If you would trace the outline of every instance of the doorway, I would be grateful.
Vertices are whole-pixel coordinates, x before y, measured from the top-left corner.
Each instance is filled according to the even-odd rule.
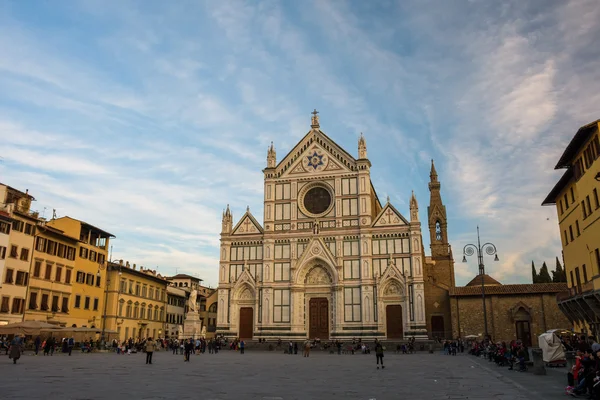
[[[240,310],[240,316],[239,335],[240,339],[252,339],[253,335],[253,307],[241,307]]]
[[[516,335],[518,340],[521,340],[524,345],[528,347],[531,347],[531,336],[530,325],[529,321],[516,321]]]
[[[403,329],[402,306],[400,305],[388,305],[386,308],[386,316],[387,338],[392,339],[403,338]]]
[[[442,339],[446,339],[445,337],[444,320],[443,316],[432,316],[431,319],[431,335],[433,339],[437,338]]]
[[[322,340],[329,340],[329,311],[327,298],[311,298],[309,304],[309,338],[311,339],[318,338]]]

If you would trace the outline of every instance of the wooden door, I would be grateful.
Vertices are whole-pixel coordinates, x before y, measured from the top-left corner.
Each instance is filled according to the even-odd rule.
[[[531,347],[531,340],[530,323],[527,321],[517,321],[516,324],[516,333],[517,339],[522,341],[522,343],[528,347]]]
[[[443,316],[432,316],[431,319],[431,334],[432,338],[448,339],[445,336],[444,324],[444,320]]]
[[[322,340],[329,340],[329,315],[328,300],[325,298],[312,298],[309,303],[309,338],[312,339],[318,338]]]
[[[388,339],[392,339],[403,338],[403,328],[402,309],[402,305],[388,305],[386,308],[386,315],[387,337]]]
[[[253,335],[253,307],[241,307],[240,310],[239,336],[242,339],[252,339]]]

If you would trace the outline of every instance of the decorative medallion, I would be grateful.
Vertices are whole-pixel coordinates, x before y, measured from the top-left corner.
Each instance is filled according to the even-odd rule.
[[[312,152],[305,156],[304,157],[302,165],[303,165],[305,170],[312,172],[315,172],[324,170],[328,163],[328,157],[326,153],[319,149],[315,147]]]
[[[321,217],[326,215],[330,212],[334,204],[333,197],[333,192],[330,186],[323,182],[314,182],[304,186],[298,196],[299,200],[298,204],[301,210],[306,216],[313,217]]]
[[[361,223],[363,224],[367,224],[367,219],[366,218],[362,218]]]
[[[312,248],[311,251],[314,255],[320,254],[321,250],[319,246],[315,244]]]
[[[435,308],[439,308],[440,305],[437,301],[434,303],[433,304]]]

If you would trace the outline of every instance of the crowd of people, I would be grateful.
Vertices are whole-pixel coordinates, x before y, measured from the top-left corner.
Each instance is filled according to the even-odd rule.
[[[503,342],[494,343],[493,341],[487,340],[483,341],[473,341],[469,353],[476,356],[486,358],[488,361],[493,362],[500,367],[508,366],[508,370],[513,370],[516,363],[518,367],[517,371],[522,372],[527,370],[526,364],[529,359],[529,354],[527,346],[521,340],[514,340],[509,343]]]

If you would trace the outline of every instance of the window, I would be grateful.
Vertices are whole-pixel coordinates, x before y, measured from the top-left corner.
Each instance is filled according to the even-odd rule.
[[[581,201],[581,205],[583,212],[583,216],[584,220],[588,216],[585,204],[585,201],[583,200]]]
[[[283,290],[274,290],[274,316],[273,322],[290,322],[290,292],[287,288]]]
[[[33,276],[37,278],[39,278],[41,275],[41,261],[35,261],[34,266]]]
[[[77,271],[76,278],[76,282],[79,283],[85,283],[85,273],[81,271]]]
[[[360,288],[344,288],[344,306],[345,322],[361,322],[361,309],[360,292]]]
[[[578,220],[576,220],[576,231],[578,238],[580,235],[580,228]]]
[[[275,220],[287,220],[291,219],[291,204],[289,203],[282,203],[280,204],[275,204]]]
[[[21,271],[17,271],[15,284],[18,285],[23,286],[27,286],[28,282],[28,272]]]
[[[66,284],[70,284],[71,282],[71,276],[72,270],[68,268],[67,268],[65,272],[65,282]]]
[[[582,267],[583,276],[584,282],[585,284],[588,280],[587,273],[587,269],[585,264],[583,264]]]
[[[357,207],[357,199],[343,199],[342,202],[342,216],[354,216],[358,214]]]
[[[56,295],[52,297],[52,309],[51,307],[52,312],[58,312],[59,310],[58,303],[59,305],[59,296]]]
[[[23,222],[18,220],[14,220],[13,222],[12,229],[21,232],[23,232],[24,224]]]
[[[41,305],[41,310],[43,311],[47,311],[49,308],[48,299],[49,301],[49,295],[47,294],[42,294]]]
[[[97,259],[99,264],[104,264],[105,262],[105,255],[100,253],[98,253],[98,259]]]
[[[575,202],[574,190],[572,186],[570,189],[570,195],[572,204],[573,203]]]
[[[344,267],[344,279],[359,279],[360,277],[360,261],[358,260],[345,260],[343,261]]]
[[[359,242],[357,241],[344,241],[343,248],[343,255],[344,257],[349,256],[358,256],[359,254]]]
[[[79,255],[81,259],[82,258],[87,259],[88,257],[88,252],[87,248],[83,247],[80,247],[80,251]]]
[[[0,312],[4,313],[8,313],[9,311],[9,301],[10,301],[9,297],[5,296],[3,296],[0,308]]]
[[[569,227],[569,232],[570,240],[572,241],[574,240],[574,236],[572,226],[571,224]]]
[[[39,237],[36,240],[36,250],[40,252],[44,252],[45,244],[46,239]]]
[[[96,262],[97,260],[97,253],[95,251],[91,250],[89,252],[89,260],[93,262]]]
[[[119,309],[118,314],[119,316],[123,316],[123,309],[124,303],[122,300],[119,304]]]
[[[149,298],[151,298],[151,300],[154,296],[154,288],[151,286],[149,290]]]
[[[274,280],[277,281],[289,281],[290,279],[290,263],[274,263]]]
[[[123,279],[123,280],[120,281],[120,287],[119,291],[122,293],[124,293],[126,291],[127,285],[127,281]]]
[[[143,285],[142,290],[142,297],[146,297],[147,295],[147,286],[145,285]]]
[[[127,318],[131,318],[132,312],[132,307],[131,303],[128,303],[126,307],[126,316]]]
[[[289,259],[290,257],[290,245],[288,244],[282,244],[280,245],[275,245],[275,259]]]
[[[0,233],[3,233],[8,235],[10,232],[10,224],[6,222],[0,221]]]
[[[6,252],[7,248],[3,246],[0,246],[0,260],[4,260],[6,256]]]
[[[46,250],[47,254],[54,255],[56,254],[56,242],[48,240],[47,239],[47,243]]]
[[[357,179],[355,178],[345,178],[343,179],[342,180],[342,195],[352,195],[357,194]]]
[[[24,303],[24,299],[14,298],[13,297],[13,302],[11,314],[21,314],[23,313]]]
[[[96,274],[96,285],[97,287],[101,287],[101,277],[99,273],[98,274],[97,276]]]
[[[560,199],[558,204],[559,204],[560,212],[561,216],[564,212],[563,202],[562,199]]]
[[[600,269],[600,249],[596,247],[595,252],[596,263],[599,269]]]
[[[569,208],[569,203],[567,198],[567,194],[565,193],[563,198],[564,200],[565,206],[568,211]]]
[[[52,269],[52,264],[48,263],[46,263],[45,275],[45,279],[49,280],[51,279]]]
[[[586,195],[587,212],[588,215],[591,215],[592,213],[591,203],[590,201],[589,194],[587,197]]]
[[[597,189],[598,188],[594,188],[593,193],[594,198],[595,208],[596,209],[600,208],[600,201]]]
[[[69,311],[68,305],[69,301],[69,298],[67,297],[63,297],[62,299],[61,312],[64,313],[68,313]]]
[[[17,246],[13,245],[11,245],[10,256],[12,258],[17,258],[18,256],[18,250]]]
[[[399,253],[409,253],[408,243],[408,239],[392,238],[389,239],[383,239],[373,240],[372,245],[372,249],[373,255],[381,255]]]
[[[140,292],[141,288],[139,283],[136,283],[135,291],[135,295],[138,296],[140,295]]]
[[[85,297],[84,305],[84,309],[89,310],[90,306],[90,297],[88,296]]]
[[[87,273],[89,274],[86,274],[86,284],[92,286],[94,285],[94,276],[95,275]]]
[[[14,270],[9,268],[7,268],[6,271],[4,283],[11,284],[13,283],[13,276]]]
[[[99,306],[99,300],[98,298],[94,298],[93,309],[95,311],[97,311]]]
[[[146,308],[144,304],[143,303],[140,309],[140,319],[145,319],[146,317]]]
[[[29,256],[28,258],[29,253],[29,249],[22,248],[21,250],[20,259],[22,261],[29,261]]]
[[[55,274],[55,280],[56,282],[60,282],[62,277],[62,267],[58,266],[57,266]]]
[[[28,308],[32,310],[38,309],[37,308],[37,292],[34,292],[30,293],[30,296]]]
[[[80,308],[81,304],[81,297],[80,295],[76,295],[75,297],[75,301],[74,308]]]
[[[285,183],[283,184],[276,184],[275,187],[275,200],[285,200],[290,199],[291,195],[291,187],[290,183]]]

